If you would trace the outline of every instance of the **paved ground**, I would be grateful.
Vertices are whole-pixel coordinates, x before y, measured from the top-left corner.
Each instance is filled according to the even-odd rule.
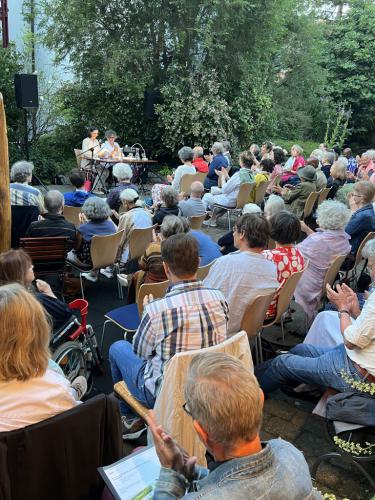
[[[325,431],[325,421],[320,417],[312,415],[313,403],[292,398],[280,391],[274,394],[265,403],[264,419],[262,429],[262,438],[267,439],[281,437],[295,444],[304,454],[310,466],[318,456],[334,449]],[[337,463],[332,465],[323,462],[318,471],[317,478],[317,485],[322,491],[335,493],[338,498],[348,498],[352,500],[369,500],[375,492],[371,492],[367,483],[357,475],[353,467]],[[87,298],[90,304],[89,319],[100,341],[104,319],[104,314],[109,310],[124,304],[118,297],[116,283],[102,276],[98,284],[88,283],[86,291]],[[287,330],[295,332],[299,335],[287,333],[286,342],[289,346],[301,341],[304,331],[304,321],[303,314],[298,307],[295,316],[295,320],[287,325]],[[96,378],[93,393],[104,392],[111,392],[112,386],[108,364],[105,360],[105,374]],[[107,359],[109,346],[116,340],[123,338],[122,332],[116,327],[111,324],[107,328],[104,342],[103,355]],[[222,218],[218,228],[210,228],[205,230],[216,240],[226,229],[225,222]],[[275,340],[281,340],[281,332],[279,327],[274,327],[268,334]],[[375,466],[369,473],[375,478]]]

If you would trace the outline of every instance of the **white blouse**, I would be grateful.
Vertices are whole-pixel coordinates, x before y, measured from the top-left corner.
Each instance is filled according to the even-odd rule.
[[[90,165],[90,161],[87,160],[93,159],[92,158],[92,152],[88,150],[92,148],[94,148],[93,152],[93,156],[96,156],[100,150],[100,145],[97,139],[93,140],[89,137],[87,137],[83,140],[82,145],[82,152],[86,152],[82,155],[81,164],[81,168],[85,168]]]

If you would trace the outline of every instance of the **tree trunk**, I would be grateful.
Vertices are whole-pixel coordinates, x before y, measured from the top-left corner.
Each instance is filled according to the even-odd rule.
[[[0,253],[9,250],[11,245],[11,211],[10,200],[9,177],[9,166],[8,145],[6,119],[3,98],[2,94],[0,92]]]

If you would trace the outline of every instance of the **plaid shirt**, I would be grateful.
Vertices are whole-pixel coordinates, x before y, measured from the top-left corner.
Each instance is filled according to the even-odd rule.
[[[10,183],[10,195],[11,205],[22,206],[38,206],[40,213],[45,213],[43,198],[39,190],[27,184],[21,183]]]
[[[227,337],[228,307],[222,292],[204,286],[202,282],[196,281],[183,281],[169,287],[164,298],[156,300],[145,306],[141,322],[133,339],[133,349],[136,354],[147,361],[144,374],[145,386],[155,397],[160,389],[165,365],[176,353],[200,349],[218,344],[224,341]]]

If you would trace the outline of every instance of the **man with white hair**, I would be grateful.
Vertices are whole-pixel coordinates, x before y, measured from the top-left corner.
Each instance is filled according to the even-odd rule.
[[[209,170],[206,178],[204,184],[205,189],[210,190],[214,186],[218,186],[218,174],[214,171],[221,171],[222,167],[228,168],[228,160],[224,153],[224,148],[222,142],[215,142],[212,146],[211,150],[213,154],[213,158],[209,165]]]
[[[32,179],[32,174],[34,167],[33,163],[22,160],[15,163],[11,166],[10,176],[12,181],[10,185],[10,198],[12,206],[37,206],[40,213],[44,213],[43,197],[38,189],[29,185]]]
[[[131,182],[133,175],[132,169],[129,165],[122,163],[116,163],[113,168],[113,175],[118,181],[118,185],[110,191],[107,197],[107,202],[111,209],[115,210],[117,213],[120,208],[121,204],[120,193],[126,189],[132,189],[138,193],[138,187]]]
[[[215,459],[209,463],[209,470],[196,465],[196,458],[188,455],[161,426],[157,426],[153,412],[149,415],[148,420],[157,454],[162,465],[153,498],[157,500],[169,498],[211,499],[295,500],[322,499],[321,494],[313,489],[309,468],[302,453],[290,443],[279,438],[261,442],[259,435],[262,418],[264,397],[253,374],[236,357],[223,353],[207,353],[195,355],[189,366],[184,392],[185,402],[182,407],[192,420],[192,426],[207,450]]]
[[[64,197],[58,190],[49,190],[44,198],[44,204],[47,211],[40,220],[31,223],[26,233],[26,237],[68,237],[70,241],[74,246],[77,242],[77,232],[74,224],[66,220],[62,214],[64,205]]]
[[[206,212],[204,203],[202,202],[202,198],[204,191],[204,186],[200,181],[196,181],[191,184],[190,194],[190,198],[179,202],[180,215],[185,217],[189,217],[202,215]]]

